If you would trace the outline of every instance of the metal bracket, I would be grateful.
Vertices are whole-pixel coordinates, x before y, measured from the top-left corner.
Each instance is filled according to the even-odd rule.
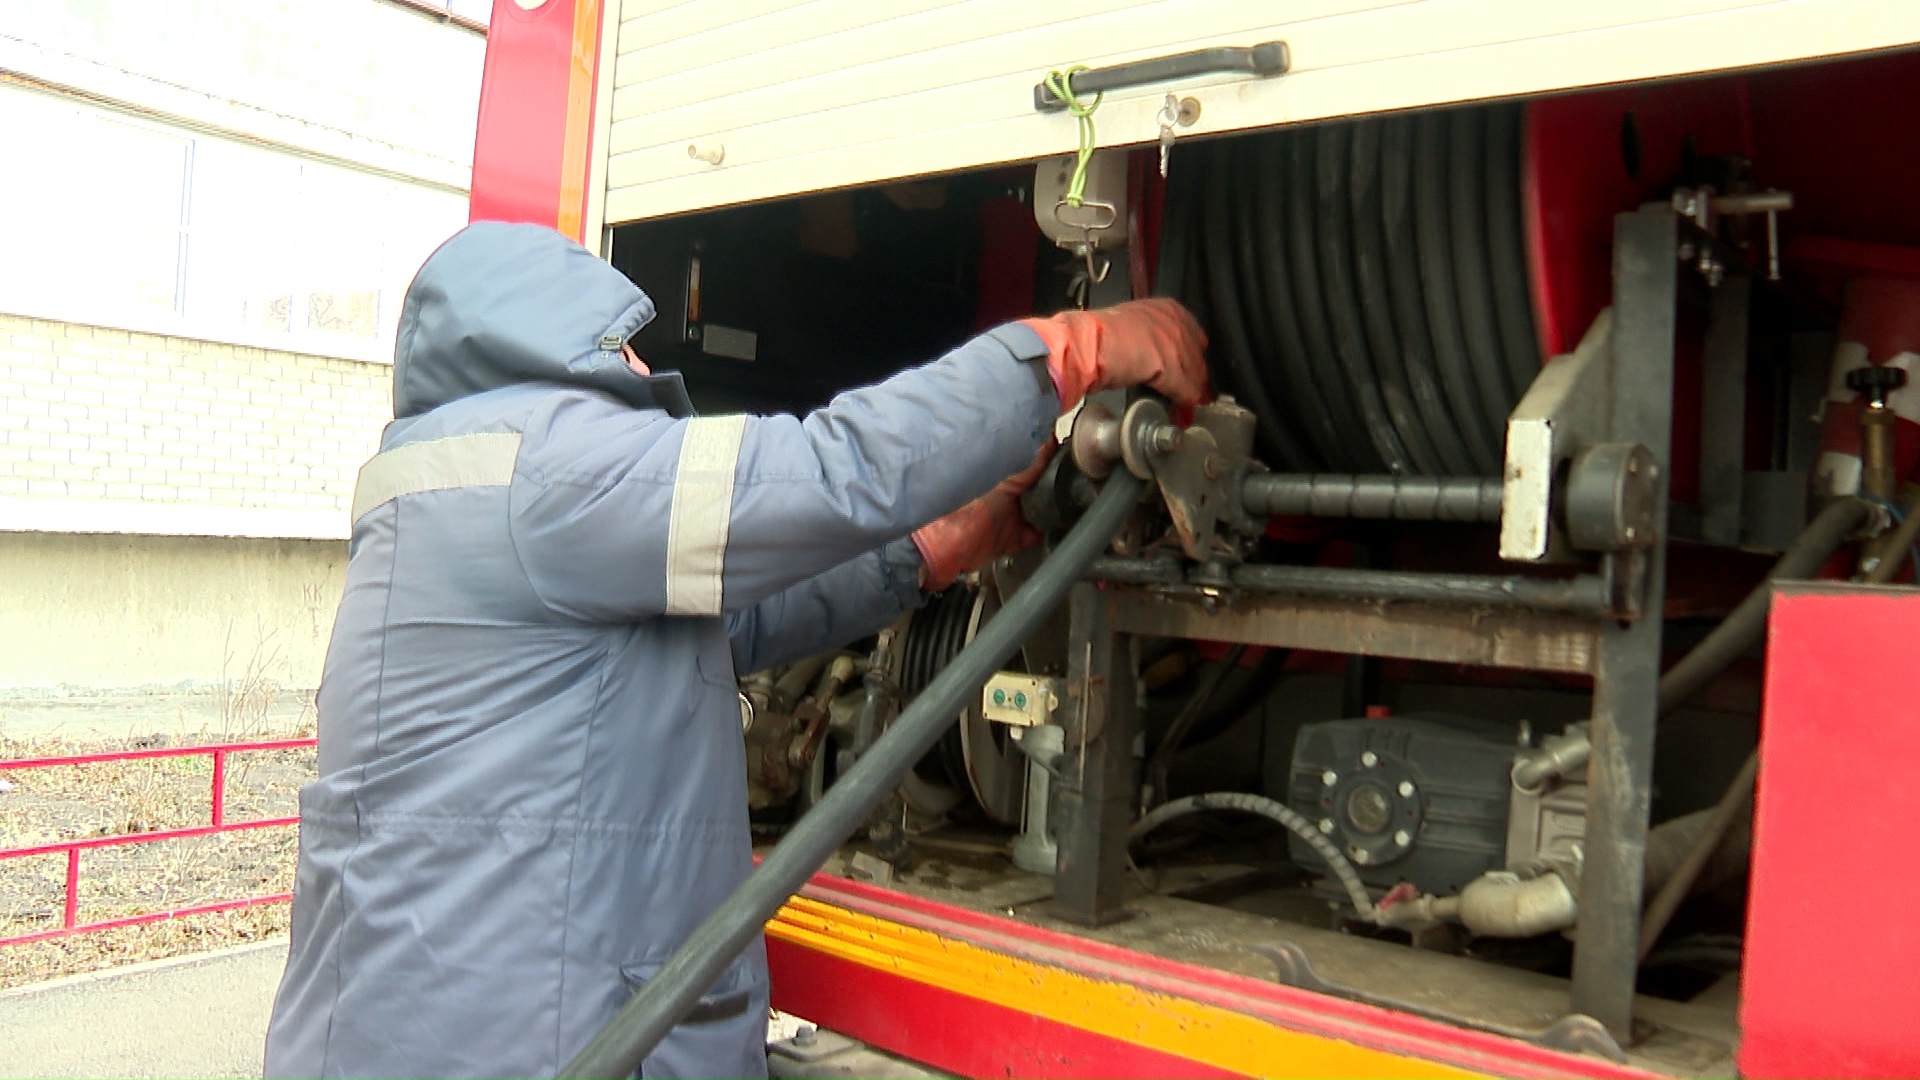
[[[1565,485],[1565,511],[1567,538],[1577,550],[1611,552],[1646,547],[1653,543],[1660,470],[1647,448],[1636,443],[1602,443],[1583,447],[1573,456]]]
[[[1514,410],[1508,424],[1501,520],[1500,555],[1507,560],[1545,562],[1566,551],[1565,539],[1556,536],[1553,526],[1554,491],[1563,467],[1581,446],[1607,440],[1613,379],[1613,316],[1610,308],[1601,313],[1573,353],[1554,358],[1543,367]]]

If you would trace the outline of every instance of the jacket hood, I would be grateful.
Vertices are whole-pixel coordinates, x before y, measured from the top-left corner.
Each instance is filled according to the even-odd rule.
[[[457,232],[427,259],[407,290],[398,326],[393,389],[395,419],[409,418],[471,395],[516,384],[546,382],[604,391],[640,408],[659,408],[679,417],[693,412],[679,373],[640,376],[626,364],[620,348],[656,314],[652,300],[617,270],[556,231],[535,225],[479,221]]]

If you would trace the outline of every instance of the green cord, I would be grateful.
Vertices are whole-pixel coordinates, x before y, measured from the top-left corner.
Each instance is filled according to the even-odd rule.
[[[1079,139],[1076,163],[1064,200],[1070,206],[1077,209],[1082,207],[1088,168],[1096,147],[1095,132],[1092,115],[1100,103],[1103,94],[1097,92],[1090,102],[1083,104],[1075,98],[1070,86],[1073,75],[1090,69],[1084,65],[1076,65],[1065,72],[1053,71],[1047,75],[1046,84],[1055,97],[1064,102],[1067,109],[1078,121]]]

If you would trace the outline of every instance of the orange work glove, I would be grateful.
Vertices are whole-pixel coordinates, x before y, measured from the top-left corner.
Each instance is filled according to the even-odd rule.
[[[1176,301],[1162,297],[1126,302],[1096,311],[1066,311],[1046,319],[1024,320],[1049,347],[1048,366],[1064,413],[1088,394],[1102,390],[1144,385],[1162,394],[1178,407],[1201,404],[1210,396],[1204,355],[1206,335],[1192,315]]]
[[[923,560],[920,585],[926,591],[942,591],[960,575],[979,568],[998,557],[1019,551],[1039,541],[1041,535],[1025,520],[1020,507],[1021,496],[1030,489],[1058,445],[1048,440],[1032,465],[961,508],[915,531],[911,537]]]

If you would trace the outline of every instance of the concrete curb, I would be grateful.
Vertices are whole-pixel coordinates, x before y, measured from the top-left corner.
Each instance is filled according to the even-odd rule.
[[[276,935],[265,939],[240,945],[123,965],[0,990],[0,1002],[119,978],[204,963],[270,949],[287,947],[289,939],[286,935]]]

